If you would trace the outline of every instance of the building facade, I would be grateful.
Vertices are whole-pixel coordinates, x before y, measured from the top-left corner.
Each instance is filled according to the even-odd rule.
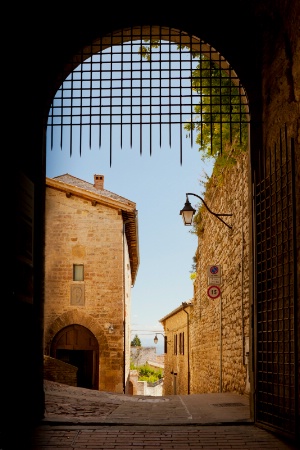
[[[178,394],[185,395],[190,394],[191,389],[190,384],[190,376],[191,372],[190,361],[190,317],[193,306],[192,300],[187,302],[183,302],[182,305],[177,308],[161,319],[160,322],[164,328],[166,351],[164,358],[164,395],[174,395]]]
[[[128,391],[130,364],[130,321],[131,289],[136,279],[139,262],[138,245],[138,224],[136,204],[105,189],[103,175],[94,175],[94,185],[67,174],[46,180],[46,222],[45,245],[45,332],[44,337],[45,355],[61,360],[78,368],[77,375],[77,386],[120,393]]]

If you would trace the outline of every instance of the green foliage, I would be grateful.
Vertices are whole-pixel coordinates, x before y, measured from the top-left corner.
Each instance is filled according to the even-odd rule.
[[[136,334],[131,342],[131,346],[136,347],[140,347],[141,345],[141,341],[137,334]]]
[[[139,367],[139,381],[145,381],[154,382],[162,378],[163,376],[163,374],[162,369],[155,369],[151,367],[147,364],[144,365]]]
[[[248,128],[245,111],[245,105],[242,104],[239,87],[235,85],[229,75],[225,70],[221,70],[218,65],[203,56],[194,53],[192,58],[197,58],[199,62],[196,69],[192,73],[192,89],[199,95],[200,99],[199,104],[194,106],[194,114],[193,121],[184,125],[184,129],[190,132],[192,130],[197,132],[196,141],[202,154],[202,159],[212,158],[217,158],[222,154],[224,147],[234,143],[239,152],[247,149],[247,132]]]
[[[130,370],[137,370],[138,372],[138,380],[141,381],[145,381],[153,383],[163,378],[163,370],[160,368],[156,369],[149,366],[147,363],[139,367],[135,366],[132,362],[130,365]]]
[[[247,149],[248,131],[248,126],[246,114],[246,108],[241,95],[240,86],[236,84],[238,81],[234,73],[229,69],[221,69],[219,65],[206,56],[197,52],[191,51],[190,47],[186,45],[177,45],[178,50],[188,50],[191,54],[193,59],[198,62],[196,68],[192,71],[191,78],[192,89],[199,97],[199,104],[194,105],[194,112],[192,120],[184,124],[184,128],[187,132],[186,136],[189,137],[191,132],[196,132],[196,142],[202,155],[202,160],[211,159],[218,160],[218,165],[224,164],[228,165],[234,163],[234,156],[228,157],[228,155],[223,155],[224,149],[234,145],[236,154]],[[148,46],[144,45],[140,46],[139,51],[141,57],[150,62],[152,50],[160,47],[160,40],[148,40],[143,41],[150,44]]]
[[[144,41],[145,43],[150,42],[150,45],[148,46],[143,46],[145,45],[140,46],[138,52],[141,56],[141,57],[145,59],[149,62],[151,61],[151,50],[155,48],[159,48],[159,45],[160,41],[158,40],[151,40],[151,43],[149,39],[145,39]]]

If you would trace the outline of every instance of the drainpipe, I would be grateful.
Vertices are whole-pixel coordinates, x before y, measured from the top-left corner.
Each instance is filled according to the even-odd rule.
[[[125,395],[126,387],[126,381],[125,377],[126,365],[126,354],[125,350],[126,348],[126,280],[125,259],[125,250],[126,250],[125,246],[126,228],[125,228],[127,223],[131,222],[135,222],[137,219],[137,211],[135,211],[135,217],[134,219],[130,219],[123,221],[123,392]]]
[[[188,396],[190,393],[190,348],[189,325],[189,314],[185,309],[185,308],[187,305],[186,301],[182,303],[183,309],[183,310],[187,315],[187,347],[188,355],[187,353],[188,369]]]
[[[241,311],[242,333],[242,362],[243,366],[246,363],[245,358],[245,341],[244,320],[244,285],[243,287],[244,279],[244,233],[243,220],[244,202],[243,195],[242,197],[241,204],[242,214],[241,235]],[[243,162],[241,163],[242,167],[242,175],[243,173]]]
[[[124,221],[123,224],[123,394],[125,394],[126,388],[125,371],[126,367],[126,363],[125,359],[126,355],[125,348],[126,350],[126,325],[125,321],[126,313],[126,281],[125,260],[125,226],[128,221]]]
[[[244,365],[246,361],[245,360],[245,340],[244,321],[244,298],[243,300],[244,293],[244,289],[243,285],[244,281],[244,236],[243,227],[242,229],[241,238],[242,242],[241,255],[241,312],[242,332],[242,364]]]
[[[219,389],[221,394],[222,392],[222,293],[220,296],[220,387]]]

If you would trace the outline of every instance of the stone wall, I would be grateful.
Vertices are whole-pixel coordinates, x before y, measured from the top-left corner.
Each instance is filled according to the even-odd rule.
[[[131,349],[131,361],[134,365],[138,367],[143,365],[147,363],[149,361],[156,361],[157,356],[156,353],[156,347],[145,347],[139,346],[141,347],[136,347],[132,346]]]
[[[202,231],[199,237],[196,255],[196,278],[194,282],[194,295],[190,331],[191,393],[220,392],[231,392],[243,394],[249,391],[249,377],[247,373],[249,345],[249,229],[250,216],[249,205],[249,169],[248,154],[240,156],[236,165],[224,170],[221,183],[211,183],[206,190],[205,199],[212,212],[232,214],[232,217],[222,217],[233,229],[228,228],[203,207],[201,223]],[[221,265],[221,296],[213,299],[208,296],[208,275],[207,270],[210,265]]]
[[[52,358],[48,356],[44,356],[44,379],[68,385],[77,387],[77,374],[78,368],[55,358]]]
[[[138,381],[137,384],[137,395],[152,396],[162,396],[163,394],[163,385],[164,383],[163,378],[162,380],[158,380],[160,381],[156,383],[149,383],[146,381]]]

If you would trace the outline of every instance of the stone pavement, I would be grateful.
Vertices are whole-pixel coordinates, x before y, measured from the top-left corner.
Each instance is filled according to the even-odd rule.
[[[52,382],[45,381],[45,400],[46,408],[44,421],[34,430],[29,446],[11,446],[15,450],[81,450],[85,449],[94,450],[139,450],[200,449],[221,450],[234,449],[253,450],[294,450],[298,447],[284,439],[254,425],[250,418],[248,397],[228,393],[220,394],[175,395],[162,397],[132,396],[71,387]]]

